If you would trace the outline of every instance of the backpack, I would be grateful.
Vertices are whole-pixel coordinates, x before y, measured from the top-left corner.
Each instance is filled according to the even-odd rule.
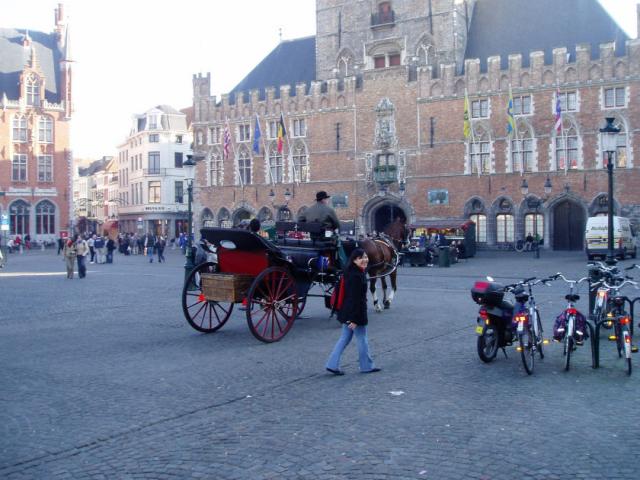
[[[567,318],[566,311],[564,311],[556,317],[554,324],[553,330],[553,334],[554,340],[558,341],[562,341],[565,337],[567,322]],[[587,331],[586,319],[584,315],[577,310],[575,321],[575,331],[577,337],[586,337]],[[582,335],[581,335],[577,332],[582,332]]]
[[[332,315],[336,312],[340,311],[343,305],[345,293],[345,285],[344,276],[341,276],[338,282],[331,295],[329,305],[330,303],[331,313]]]

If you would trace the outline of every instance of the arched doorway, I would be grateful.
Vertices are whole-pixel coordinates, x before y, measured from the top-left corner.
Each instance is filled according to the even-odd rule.
[[[582,250],[584,246],[584,234],[586,222],[585,213],[584,209],[578,204],[569,200],[563,200],[554,207],[553,236],[553,246],[554,250]]]
[[[372,228],[377,232],[383,232],[386,226],[397,218],[398,216],[404,224],[407,222],[407,218],[403,209],[392,203],[384,203],[375,210],[373,214],[373,219]]]
[[[238,226],[241,222],[243,220],[249,220],[251,217],[251,212],[243,208],[239,208],[233,215],[233,224],[234,226]]]

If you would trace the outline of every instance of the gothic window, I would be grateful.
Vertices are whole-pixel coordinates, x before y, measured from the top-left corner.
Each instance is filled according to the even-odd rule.
[[[514,216],[510,214],[498,214],[496,217],[496,225],[497,241],[498,243],[513,242],[514,240]]]
[[[223,162],[221,156],[218,154],[212,154],[210,162],[210,185],[215,186],[221,186],[224,184],[223,179]]]
[[[39,143],[53,143],[53,122],[50,116],[43,116],[39,118],[38,139]]]
[[[251,138],[250,128],[250,124],[241,124],[237,126],[237,141],[240,142],[249,142]]]
[[[562,112],[573,112],[578,111],[578,96],[577,91],[569,91],[565,92],[556,93],[556,97],[560,99],[560,104]],[[555,101],[554,103],[554,114],[555,112]]]
[[[486,225],[487,221],[486,219],[486,215],[482,214],[474,214],[470,216],[470,220],[475,223],[475,230],[476,242],[480,242],[485,243],[486,241]]]
[[[239,154],[238,160],[238,164],[240,179],[242,185],[248,185],[252,183],[252,162],[249,153],[244,149],[242,149]]]
[[[12,181],[21,182],[27,182],[27,154],[14,154],[12,164]]]
[[[12,122],[13,142],[27,142],[27,118],[23,115],[17,115],[13,117]]]
[[[224,227],[228,228],[232,226],[230,212],[224,207],[219,210],[218,217],[218,222],[220,227]]]
[[[302,137],[306,136],[306,122],[304,118],[300,118],[302,119],[294,119],[293,122],[293,137]]]
[[[530,115],[532,112],[532,99],[531,95],[523,95],[521,96],[517,96],[513,97],[513,115]]]
[[[26,101],[27,105],[32,106],[40,106],[40,82],[38,76],[30,72],[26,79]]]
[[[579,169],[579,138],[575,127],[571,122],[566,122],[560,134],[555,136],[555,169],[558,170]]]
[[[306,148],[304,144],[296,144],[293,150],[293,165],[294,171],[293,173],[295,182],[310,182],[310,173],[309,162],[307,153]]]
[[[470,171],[475,174],[481,173],[482,174],[487,174],[491,173],[491,139],[486,131],[479,136],[471,137],[469,145],[469,149]]]
[[[50,202],[46,200],[39,203],[36,207],[36,234],[55,234],[55,217],[56,207]]]
[[[201,222],[203,227],[214,227],[215,225],[213,212],[208,208],[204,208],[201,215]]]
[[[269,152],[269,174],[268,183],[283,183],[284,179],[284,171],[283,158],[282,153],[278,152],[276,143],[274,141],[271,145]]]
[[[421,44],[417,50],[418,63],[421,65],[429,65],[433,63],[434,59],[434,48],[430,45]]]
[[[533,213],[525,215],[525,236],[530,234],[534,237],[538,234],[540,238],[544,238],[544,218],[542,214]]]
[[[218,125],[218,127],[209,127],[209,132],[208,143],[211,144],[220,144],[221,133],[221,129]]]
[[[38,182],[53,182],[53,155],[39,155],[37,158],[37,168]]]
[[[511,164],[510,167],[512,172],[530,172],[534,170],[534,139],[531,130],[527,127],[520,127],[516,132],[512,132],[511,136],[510,151]]]
[[[9,209],[10,219],[10,235],[19,235],[23,236],[29,233],[29,223],[30,209],[28,204],[21,200],[12,203]]]
[[[267,207],[264,207],[259,210],[257,218],[261,222],[273,221],[273,214],[271,210]]]
[[[472,118],[489,118],[489,103],[488,99],[478,99],[480,100],[475,100],[471,102],[472,112]]]

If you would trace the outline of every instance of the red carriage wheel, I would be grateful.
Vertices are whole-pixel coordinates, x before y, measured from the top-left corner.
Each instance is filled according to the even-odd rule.
[[[297,294],[296,285],[292,275],[287,269],[278,267],[270,267],[260,273],[254,281],[247,295],[247,308],[246,313],[248,325],[251,332],[256,338],[264,342],[269,343],[278,341],[284,337],[292,326],[296,317],[299,299]]]
[[[188,322],[195,330],[205,333],[210,333],[215,331],[222,327],[228,320],[233,310],[234,303],[222,303],[210,300],[207,300],[202,290],[201,279],[201,273],[215,273],[217,265],[211,262],[207,262],[197,266],[190,274],[187,279],[183,288],[182,297],[182,302],[183,312]]]

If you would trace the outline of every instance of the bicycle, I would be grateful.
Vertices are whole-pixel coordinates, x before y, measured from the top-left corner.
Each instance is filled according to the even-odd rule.
[[[606,281],[602,280],[603,287],[609,290],[611,294],[608,308],[606,314],[606,321],[613,322],[614,334],[608,337],[611,340],[615,340],[618,355],[621,359],[623,352],[627,363],[627,371],[630,376],[632,372],[632,364],[631,360],[632,348],[632,337],[630,329],[631,320],[629,314],[625,311],[624,307],[627,297],[619,295],[619,291],[628,284],[634,286],[637,290],[639,283],[625,278],[621,283],[613,285],[609,285]]]
[[[613,327],[613,323],[609,321],[601,321],[602,317],[606,314],[609,308],[609,289],[602,286],[602,282],[606,281],[610,284],[614,285],[623,281],[625,279],[620,276],[620,272],[617,266],[608,266],[601,262],[593,262],[588,264],[589,267],[595,267],[599,274],[599,281],[591,285],[591,288],[598,286],[595,302],[591,318],[595,324],[600,324],[605,328],[609,330]]]
[[[554,327],[554,339],[560,339],[564,342],[563,353],[565,360],[565,371],[569,371],[572,352],[577,349],[577,345],[582,345],[586,332],[583,330],[588,327],[584,315],[575,308],[575,304],[580,298],[576,291],[580,284],[587,280],[589,277],[584,277],[578,280],[569,280],[560,272],[554,275],[555,279],[560,279],[570,285],[569,293],[564,297],[568,302],[567,306],[558,318]]]
[[[518,345],[516,349],[520,352],[524,367],[527,374],[532,375],[535,364],[535,353],[538,352],[540,359],[544,358],[543,344],[545,343],[539,310],[538,311],[533,293],[533,288],[535,285],[542,284],[548,285],[555,278],[549,277],[537,280],[535,276],[522,281],[515,285],[521,287],[514,292],[517,304],[514,313],[513,321],[516,325],[516,331],[518,339]],[[525,292],[525,286],[528,292]]]

